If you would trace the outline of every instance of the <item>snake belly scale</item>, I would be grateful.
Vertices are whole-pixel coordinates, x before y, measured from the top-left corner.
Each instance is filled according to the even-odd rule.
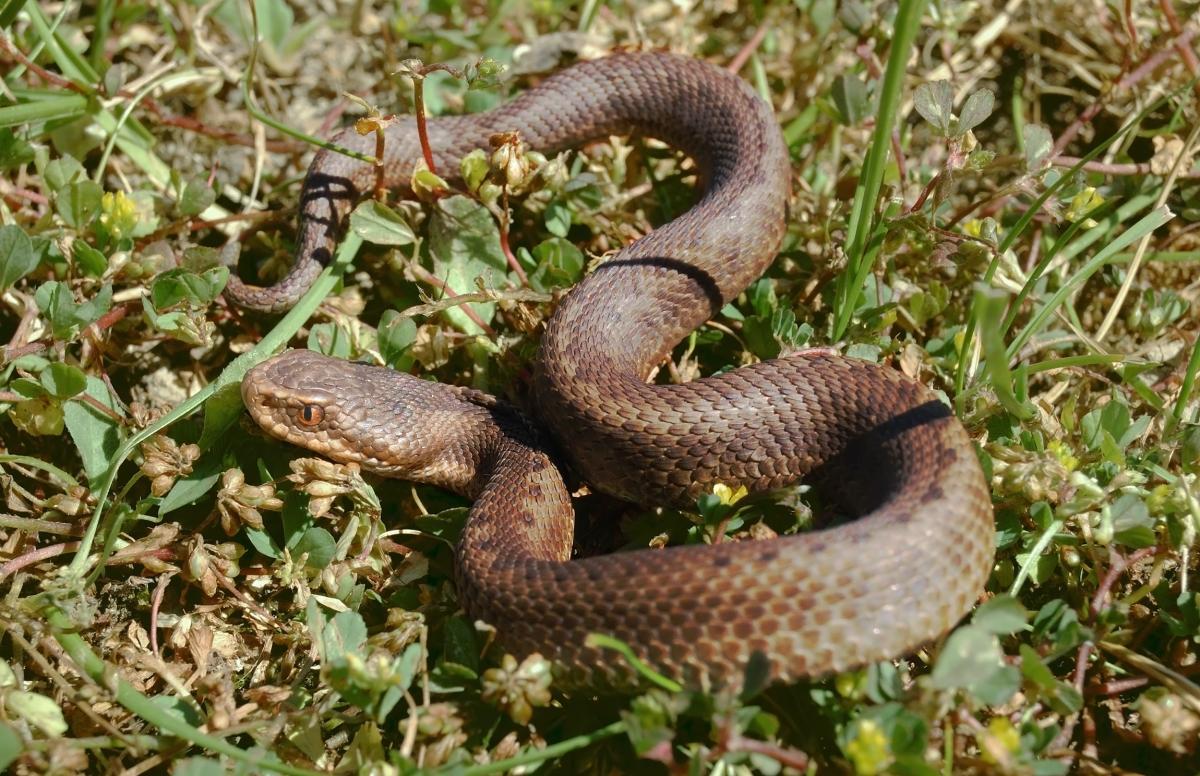
[[[969,438],[956,418],[929,390],[892,369],[816,351],[795,354],[680,385],[647,384],[646,377],[683,336],[712,316],[767,268],[782,240],[789,181],[788,152],[771,108],[737,77],[698,60],[658,53],[626,53],[574,65],[489,113],[429,120],[430,144],[440,168],[447,171],[496,132],[516,130],[531,147],[551,153],[612,134],[634,132],[664,140],[689,155],[699,168],[704,190],[692,209],[627,246],[586,277],[562,302],[546,326],[534,374],[535,418],[528,419],[486,394],[302,351],[289,351],[250,370],[241,390],[252,417],[270,434],[339,461],[358,463],[370,471],[447,487],[475,500],[456,553],[457,584],[467,613],[496,627],[506,649],[520,656],[537,651],[554,661],[563,685],[627,686],[636,678],[623,659],[583,644],[591,631],[615,635],[653,667],[692,686],[736,686],[753,652],[763,653],[775,681],[819,675],[898,655],[946,632],[975,602],[992,567],[994,528],[988,489]],[[640,550],[572,561],[572,502],[544,441],[549,437],[590,487],[643,504],[689,507],[718,483],[759,491],[806,479],[858,519],[834,527],[775,539]],[[226,293],[242,305],[276,312],[293,304],[320,271],[349,208],[373,183],[374,170],[347,157],[320,151],[312,164],[302,197],[302,230],[296,267],[277,287],[257,288],[234,282]],[[421,153],[412,121],[389,127],[385,176],[390,186],[404,185]],[[336,141],[365,152],[374,140],[346,132]]]

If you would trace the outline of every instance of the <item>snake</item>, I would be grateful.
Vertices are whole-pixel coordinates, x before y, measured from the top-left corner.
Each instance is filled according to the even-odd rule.
[[[662,52],[624,52],[572,64],[490,111],[428,119],[428,147],[439,170],[456,170],[462,157],[498,133],[515,131],[530,147],[551,155],[618,134],[662,140],[692,160],[699,185],[693,206],[597,263],[563,298],[544,325],[524,410],[481,391],[303,350],[288,350],[248,370],[240,390],[251,417],[269,436],[380,475],[440,486],[472,500],[455,552],[455,582],[466,615],[488,624],[513,656],[542,655],[563,687],[627,687],[645,684],[646,669],[698,688],[742,687],[751,674],[782,683],[823,676],[902,656],[946,635],[978,602],[993,565],[995,528],[989,490],[971,439],[953,411],[929,388],[890,367],[812,347],[674,385],[650,377],[683,338],[715,316],[770,266],[784,238],[791,183],[790,154],[772,108],[743,79],[701,59]],[[722,539],[573,558],[573,508],[563,469],[595,491],[649,507],[697,511],[697,499],[725,487],[757,493],[804,482],[843,519],[763,540]],[[378,183],[376,167],[324,149],[316,154],[303,187],[298,257],[288,276],[275,286],[253,287],[233,279],[227,293],[237,304],[274,313],[288,308],[310,285],[336,245],[350,207]],[[401,118],[387,129],[382,175],[385,185],[403,189],[423,155],[415,123]],[[376,141],[347,130],[334,142],[367,153]],[[602,634],[625,643],[628,657],[589,635]]]

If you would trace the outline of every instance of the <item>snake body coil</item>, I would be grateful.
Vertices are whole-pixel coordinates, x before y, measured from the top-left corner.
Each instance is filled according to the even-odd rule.
[[[694,685],[736,685],[752,652],[764,653],[776,680],[823,674],[900,654],[947,631],[971,607],[989,573],[993,551],[992,505],[974,450],[959,422],[928,390],[888,368],[817,352],[792,355],[681,385],[646,384],[646,377],[684,335],[713,315],[766,268],[782,240],[789,175],[788,153],[771,109],[735,76],[699,61],[662,54],[621,54],[571,67],[507,104],[484,114],[430,120],[430,142],[440,169],[457,169],[458,160],[497,132],[517,130],[530,146],[551,153],[598,137],[631,131],[662,139],[689,154],[702,173],[704,193],[693,209],[628,246],[582,281],[554,313],[543,337],[534,383],[539,420],[592,488],[642,503],[688,507],[719,483],[762,491],[806,478],[836,504],[862,517],[844,525],[764,542],[738,542],[638,551],[572,561],[572,514],[569,495],[533,427],[505,406],[475,391],[436,384],[376,367],[344,363],[304,351],[287,352],[250,371],[242,394],[256,422],[279,438],[383,474],[443,485],[475,499],[456,557],[460,595],[470,615],[495,625],[507,649],[518,654],[538,651],[555,661],[566,684],[627,685],[634,677],[625,662],[583,644],[588,632],[613,634],[658,670]],[[233,284],[230,296],[257,309],[283,310],[311,284],[351,202],[374,182],[371,167],[322,151],[314,161],[303,193],[301,249],[295,270],[279,287],[259,289]],[[386,176],[391,186],[405,183],[420,153],[412,123],[389,129]],[[346,132],[337,141],[365,151],[372,141]]]

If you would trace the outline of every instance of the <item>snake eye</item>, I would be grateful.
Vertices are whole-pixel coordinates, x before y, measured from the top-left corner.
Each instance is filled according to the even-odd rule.
[[[300,410],[297,416],[297,420],[302,426],[309,427],[316,427],[324,418],[324,411],[322,407],[312,404],[306,404]]]

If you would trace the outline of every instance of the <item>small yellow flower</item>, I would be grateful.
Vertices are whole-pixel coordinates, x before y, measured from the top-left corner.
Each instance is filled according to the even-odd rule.
[[[1062,466],[1069,472],[1076,470],[1079,464],[1079,460],[1065,444],[1057,440],[1049,442],[1048,449],[1055,457]]]
[[[859,699],[865,695],[868,676],[865,670],[845,672],[836,676],[835,687],[840,696],[850,699]]]
[[[107,192],[102,195],[100,221],[112,237],[117,240],[131,235],[137,225],[138,216],[136,203],[123,192]]]
[[[1097,225],[1094,220],[1085,218],[1087,214],[1104,204],[1105,200],[1094,187],[1086,187],[1072,198],[1064,217],[1071,222],[1083,220],[1083,225],[1089,228]]]
[[[882,772],[891,764],[892,756],[887,738],[884,732],[875,721],[869,719],[860,721],[855,738],[848,742],[845,747],[845,752],[852,762],[857,776],[873,776]]]
[[[733,505],[749,494],[745,486],[740,486],[735,490],[724,484],[718,483],[713,488],[713,495],[717,496],[721,503],[728,506]]]
[[[1020,750],[1020,734],[1007,717],[995,717],[989,721],[986,731],[979,732],[978,739],[984,761],[990,764],[1003,766],[1011,763],[1012,759]]]

